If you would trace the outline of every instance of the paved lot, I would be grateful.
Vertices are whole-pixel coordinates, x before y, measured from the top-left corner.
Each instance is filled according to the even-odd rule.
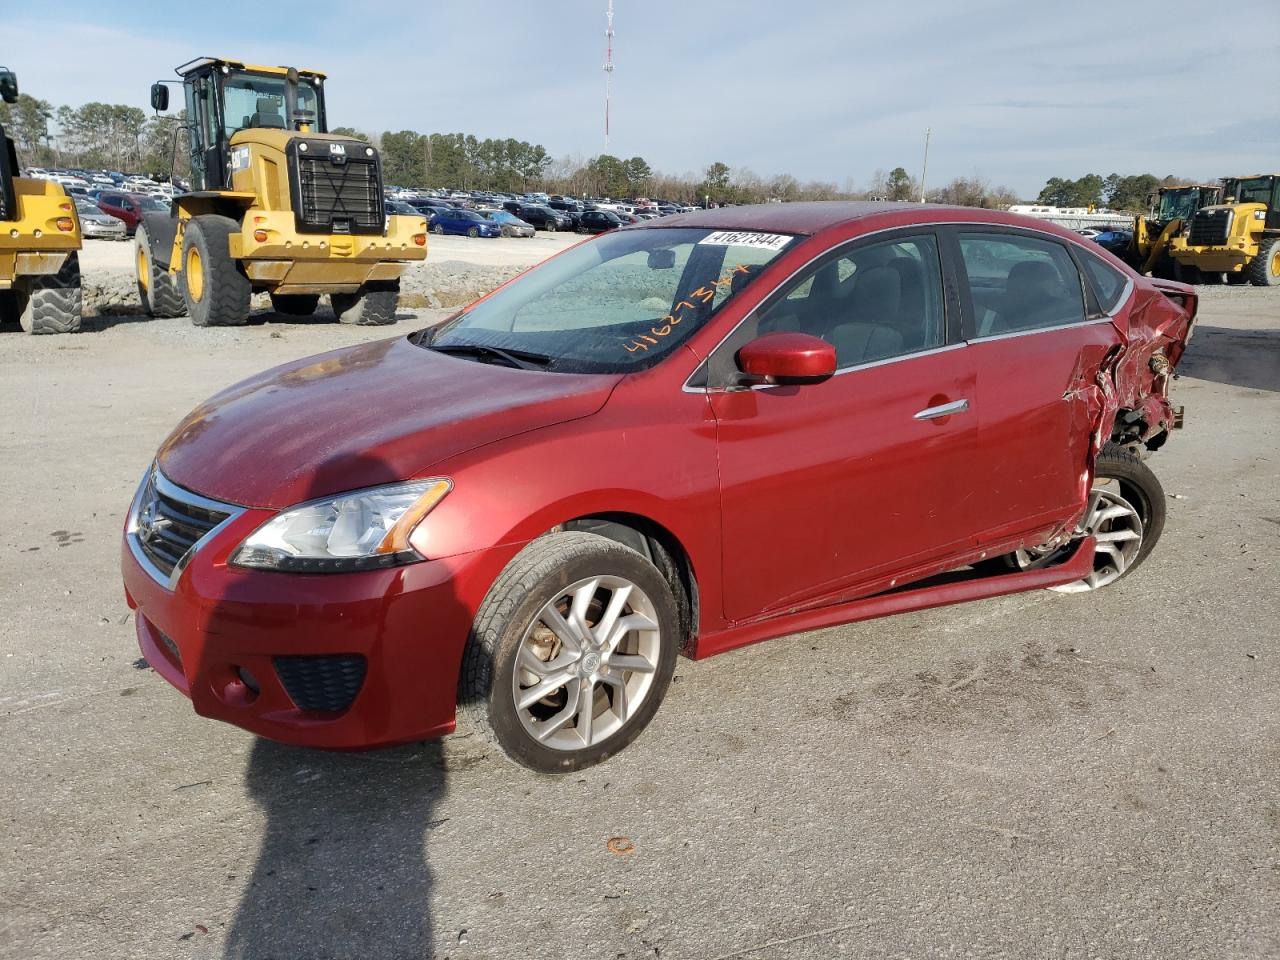
[[[1280,296],[1254,290],[1210,290],[1175,399],[1188,407],[1188,426],[1152,462],[1172,495],[1164,541],[1140,572],[1097,596],[1022,595],[786,638],[699,664],[684,663],[653,728],[620,757],[583,774],[552,780],[521,771],[469,738],[354,756],[284,748],[203,719],[139,660],[116,569],[121,515],[154,448],[184,411],[213,391],[268,364],[380,334],[313,322],[194,332],[181,321],[91,320],[79,336],[41,339],[0,332],[0,739],[0,957],[41,958],[614,958],[984,957],[1231,958],[1280,957],[1280,566]],[[620,835],[635,844],[630,856],[611,853],[605,843]]]

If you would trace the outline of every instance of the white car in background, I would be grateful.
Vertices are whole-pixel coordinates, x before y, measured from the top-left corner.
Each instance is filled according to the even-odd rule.
[[[125,222],[103,211],[92,202],[86,199],[76,198],[75,203],[78,217],[80,221],[82,236],[91,239],[127,240],[127,228]]]

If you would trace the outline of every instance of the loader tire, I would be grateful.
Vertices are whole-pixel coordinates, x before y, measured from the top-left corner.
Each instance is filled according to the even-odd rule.
[[[81,324],[82,292],[78,253],[73,251],[56,274],[37,275],[26,279],[24,283],[25,302],[22,306],[19,322],[23,330],[32,334],[71,333],[77,331]]]
[[[149,238],[143,225],[139,224],[135,233],[135,270],[138,296],[145,313],[155,318],[169,318],[183,316],[186,310],[182,292],[177,281],[170,273],[155,262],[150,249]]]
[[[271,293],[270,297],[273,309],[278,313],[295,316],[308,316],[314,313],[318,305],[320,295],[290,294],[281,294]]]
[[[330,294],[330,301],[336,316],[341,323],[356,325],[387,325],[395,323],[399,292],[399,280],[391,281],[373,281],[365,284],[358,293],[350,294]]]
[[[1280,238],[1268,240],[1263,240],[1260,244],[1259,252],[1250,263],[1247,268],[1248,279],[1254,286],[1280,286]]]
[[[238,262],[231,257],[229,250],[229,238],[240,231],[240,226],[235,220],[219,215],[204,215],[192,218],[184,232],[180,278],[187,311],[196,327],[245,325],[249,317],[252,291],[251,284]]]

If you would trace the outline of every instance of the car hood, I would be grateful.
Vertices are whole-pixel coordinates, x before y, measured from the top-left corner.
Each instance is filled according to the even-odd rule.
[[[226,389],[192,411],[162,445],[157,459],[162,472],[175,483],[211,498],[247,506],[279,508],[332,493],[422,476],[427,468],[464,451],[539,428],[588,416],[601,409],[620,376],[561,374],[515,369],[439,354],[398,338],[334,351],[275,368]]]

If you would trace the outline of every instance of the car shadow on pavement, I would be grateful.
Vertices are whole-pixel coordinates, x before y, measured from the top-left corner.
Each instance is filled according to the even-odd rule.
[[[1266,391],[1280,391],[1280,330],[1241,329],[1207,326],[1196,324],[1192,339],[1178,368],[1178,375],[1225,384]]]
[[[344,958],[417,958],[433,956],[430,904],[431,873],[426,859],[427,837],[438,825],[431,812],[446,790],[441,741],[362,754],[316,752],[259,739],[251,751],[246,778],[247,793],[266,813],[260,850],[226,939],[225,960],[322,960]]]

